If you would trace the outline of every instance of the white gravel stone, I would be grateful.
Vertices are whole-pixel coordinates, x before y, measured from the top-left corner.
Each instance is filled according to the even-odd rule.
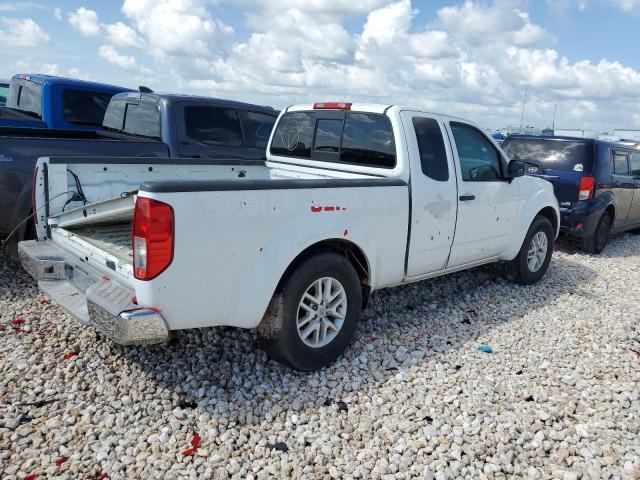
[[[33,281],[14,263],[0,257],[0,479],[17,480],[34,473],[39,478],[94,478],[104,471],[111,478],[174,478],[427,479],[479,478],[640,479],[640,359],[629,349],[640,350],[640,236],[614,236],[603,255],[594,257],[577,251],[573,242],[561,241],[547,276],[537,285],[521,287],[504,280],[499,267],[487,267],[375,293],[353,343],[337,363],[319,372],[303,374],[279,366],[254,347],[252,332],[224,328],[183,332],[174,345],[121,347],[97,336],[93,328],[80,326],[53,303],[44,302]],[[202,439],[193,455],[183,455],[197,433]],[[9,322],[22,315],[26,331],[18,333]],[[478,352],[479,345],[492,346],[493,354]],[[78,352],[71,360],[62,360],[68,352]],[[58,469],[55,461],[68,456]]]

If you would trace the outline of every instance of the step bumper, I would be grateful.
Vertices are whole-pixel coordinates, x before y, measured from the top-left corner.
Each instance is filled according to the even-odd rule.
[[[159,311],[149,308],[141,308],[131,302],[135,292],[94,267],[75,259],[61,248],[48,241],[23,241],[18,244],[18,253],[24,269],[38,282],[38,286],[45,294],[78,320],[85,325],[93,324],[97,330],[118,344],[129,345],[160,343],[167,339],[169,332],[165,321]]]

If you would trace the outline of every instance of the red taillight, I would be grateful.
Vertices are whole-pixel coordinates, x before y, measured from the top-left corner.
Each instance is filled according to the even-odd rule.
[[[579,185],[579,189],[578,200],[587,200],[593,198],[594,186],[594,177],[581,177]]]
[[[155,278],[171,264],[173,257],[174,216],[172,207],[162,202],[139,196],[136,201],[134,214],[132,240],[134,267],[134,278],[141,280],[149,280]]]
[[[38,172],[38,166],[36,165],[34,169],[32,181],[32,204],[33,220],[35,225],[38,225],[37,212],[35,197],[36,193],[36,180]]]
[[[313,105],[313,109],[329,109],[346,110],[350,110],[352,105],[351,103],[339,102],[324,102],[320,103],[316,103]]]

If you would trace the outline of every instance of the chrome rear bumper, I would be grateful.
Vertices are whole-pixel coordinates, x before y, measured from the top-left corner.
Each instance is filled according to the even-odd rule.
[[[160,313],[152,309],[141,308],[132,303],[133,291],[90,265],[77,259],[50,241],[23,241],[18,244],[18,253],[24,269],[37,281],[40,289],[49,297],[85,325],[93,323],[96,329],[115,342],[123,345],[160,343],[166,340],[169,332],[165,322]]]

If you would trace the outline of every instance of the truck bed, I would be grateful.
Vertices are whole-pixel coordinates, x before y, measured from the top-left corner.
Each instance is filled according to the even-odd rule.
[[[119,224],[96,226],[85,226],[78,228],[66,229],[80,239],[109,254],[118,258],[122,264],[127,264],[131,265],[133,261],[133,254],[131,246],[132,222]]]

